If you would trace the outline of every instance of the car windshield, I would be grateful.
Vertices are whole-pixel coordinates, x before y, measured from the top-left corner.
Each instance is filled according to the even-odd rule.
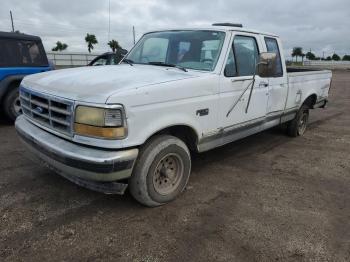
[[[190,69],[206,71],[213,71],[216,65],[225,37],[225,33],[217,31],[199,31],[190,30],[186,31],[169,31],[149,33],[143,36],[136,46],[131,51],[126,58],[133,63],[140,64],[151,64],[156,66],[169,65]]]

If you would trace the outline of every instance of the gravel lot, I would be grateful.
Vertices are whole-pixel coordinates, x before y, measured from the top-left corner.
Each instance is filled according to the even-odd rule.
[[[32,161],[18,140],[13,126],[0,119],[0,261],[76,260],[89,261],[109,260],[118,261],[350,261],[350,72],[334,72],[333,86],[331,90],[331,105],[325,110],[316,110],[311,113],[311,123],[305,136],[295,139],[286,136],[280,128],[272,129],[207,153],[194,156],[193,172],[186,192],[174,202],[163,207],[152,209],[142,207],[127,194],[123,196],[104,195],[80,188]]]

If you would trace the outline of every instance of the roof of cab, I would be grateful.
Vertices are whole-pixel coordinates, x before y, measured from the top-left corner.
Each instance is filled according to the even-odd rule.
[[[222,31],[227,32],[231,31],[244,32],[256,34],[266,35],[267,36],[278,37],[278,35],[272,33],[264,32],[256,30],[248,29],[244,27],[224,26],[210,26],[206,27],[191,27],[177,28],[173,28],[161,30],[157,30],[149,32],[146,33],[149,33],[167,31],[187,30],[199,30],[218,31]]]
[[[31,35],[24,34],[20,33],[10,32],[4,32],[0,31],[0,39],[3,38],[11,39],[26,40],[37,41],[41,41],[40,37]]]

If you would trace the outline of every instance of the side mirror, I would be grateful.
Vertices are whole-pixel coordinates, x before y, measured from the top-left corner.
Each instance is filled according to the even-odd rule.
[[[277,56],[276,53],[270,52],[265,52],[260,54],[258,66],[258,72],[259,76],[265,78],[272,77],[276,75],[276,60]]]

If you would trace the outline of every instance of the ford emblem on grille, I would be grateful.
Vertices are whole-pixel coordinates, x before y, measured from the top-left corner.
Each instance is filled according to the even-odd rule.
[[[42,107],[38,106],[34,109],[37,113],[41,114],[45,111],[44,110]]]

